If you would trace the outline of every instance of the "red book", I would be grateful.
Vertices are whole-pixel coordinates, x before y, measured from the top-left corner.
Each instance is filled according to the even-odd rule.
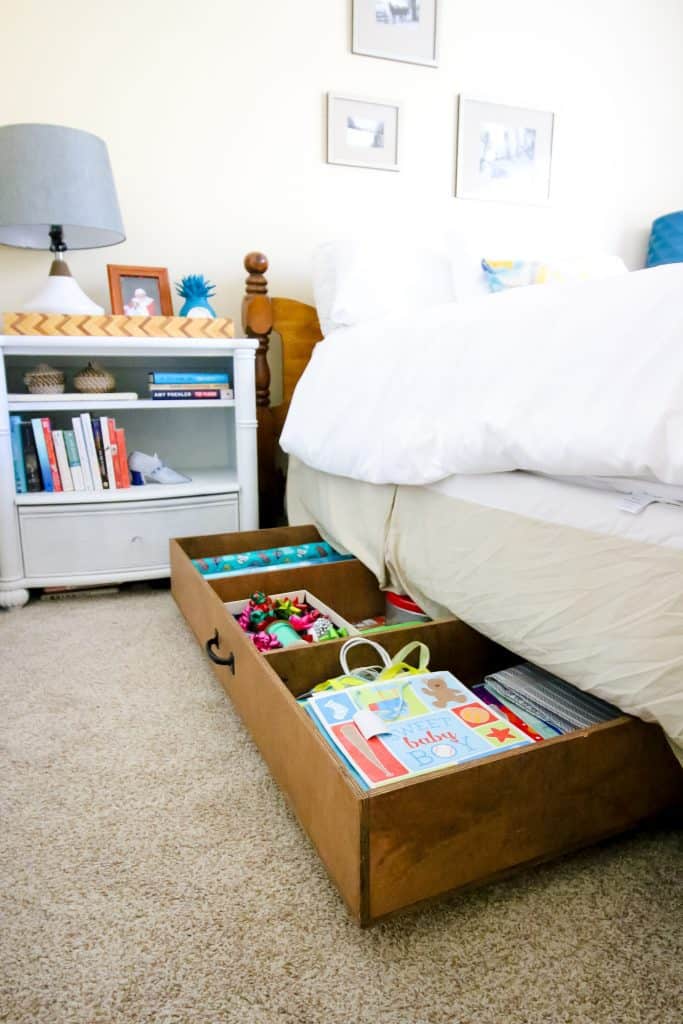
[[[46,445],[54,491],[60,493],[63,489],[58,467],[52,434],[50,418],[41,418],[41,422]]]
[[[475,693],[479,699],[493,707],[501,714],[505,716],[511,724],[517,727],[535,742],[540,742],[544,738],[522,719],[496,697],[489,693],[484,685],[479,685],[473,688]]]
[[[117,456],[117,487],[126,488],[130,487],[130,475],[127,460],[127,455],[125,435],[125,430],[121,428],[117,428],[115,432],[116,434]],[[119,475],[121,479],[119,483]]]
[[[107,425],[113,465],[114,469],[114,475],[116,487],[119,488],[123,486],[120,479],[120,466],[118,456],[118,448],[116,423],[114,419],[110,417],[107,420]]]
[[[514,725],[536,742],[541,742],[544,738],[510,709],[506,705],[499,703],[498,708],[501,713]]]

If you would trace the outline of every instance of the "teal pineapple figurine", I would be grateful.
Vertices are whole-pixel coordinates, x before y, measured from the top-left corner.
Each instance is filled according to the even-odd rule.
[[[188,275],[175,285],[177,294],[186,300],[179,312],[180,317],[216,317],[216,313],[208,301],[215,292],[215,286],[205,279],[203,275]]]

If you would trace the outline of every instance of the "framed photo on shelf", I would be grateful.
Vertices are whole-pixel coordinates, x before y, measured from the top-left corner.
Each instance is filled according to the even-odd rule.
[[[395,171],[399,170],[399,129],[400,103],[363,99],[329,92],[327,108],[327,163]]]
[[[437,41],[440,0],[352,0],[352,52],[357,54],[436,67],[437,63]]]
[[[459,96],[456,186],[456,197],[542,204],[548,202],[550,195],[551,163],[554,125],[554,113],[481,101]]]
[[[128,316],[173,316],[173,307],[167,268],[157,267],[107,265],[112,314],[120,314]]]

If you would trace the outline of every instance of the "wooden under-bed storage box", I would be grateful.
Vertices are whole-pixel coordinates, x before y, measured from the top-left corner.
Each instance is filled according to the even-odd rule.
[[[683,774],[660,729],[625,716],[592,728],[366,792],[362,790],[294,698],[315,684],[338,673],[340,640],[261,655],[224,608],[224,602],[241,599],[259,588],[271,593],[305,588],[352,621],[382,612],[383,599],[373,575],[358,561],[294,568],[208,581],[191,565],[192,558],[300,543],[320,539],[314,527],[296,527],[171,541],[172,593],[207,655],[227,661],[212,666],[301,823],[312,840],[353,916],[363,925],[422,900],[501,875],[518,866],[542,861],[624,830],[680,802],[683,791]],[[455,619],[394,629],[375,637],[393,654],[411,639],[422,639],[431,649],[430,669],[448,669],[470,686],[487,672],[520,660]]]

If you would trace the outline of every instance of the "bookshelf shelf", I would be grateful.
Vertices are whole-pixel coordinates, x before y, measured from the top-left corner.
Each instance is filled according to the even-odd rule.
[[[136,400],[108,400],[104,397],[100,399],[92,399],[73,401],[61,401],[52,399],[48,396],[42,399],[37,397],[35,401],[13,401],[10,394],[8,405],[10,413],[19,413],[35,411],[46,412],[88,411],[107,410],[174,409],[202,408],[206,409],[229,408],[235,407],[236,403],[234,399],[166,400],[140,399]]]
[[[32,587],[74,586],[169,576],[168,542],[171,537],[255,529],[258,525],[254,359],[257,342],[251,339],[187,342],[171,339],[139,339],[0,336],[0,609],[25,605]],[[117,425],[125,430],[128,451],[157,452],[167,464],[191,477],[190,483],[171,485],[155,484],[108,490],[16,493],[9,416],[19,414],[25,419],[49,416],[54,430],[71,430],[71,417],[87,412],[94,416],[116,413]],[[20,397],[24,372],[38,360],[61,367],[69,383],[87,359],[101,361],[117,377],[118,391],[145,393],[149,371],[228,373],[235,398],[190,400],[118,399],[104,395]]]
[[[191,482],[171,485],[151,484],[135,486],[122,490],[94,492],[90,491],[48,492],[35,492],[16,494],[15,501],[18,506],[52,506],[84,504],[110,504],[118,502],[148,502],[191,497],[240,492],[240,483],[236,472],[223,469],[208,469],[200,470],[180,468],[180,472],[191,477]]]

